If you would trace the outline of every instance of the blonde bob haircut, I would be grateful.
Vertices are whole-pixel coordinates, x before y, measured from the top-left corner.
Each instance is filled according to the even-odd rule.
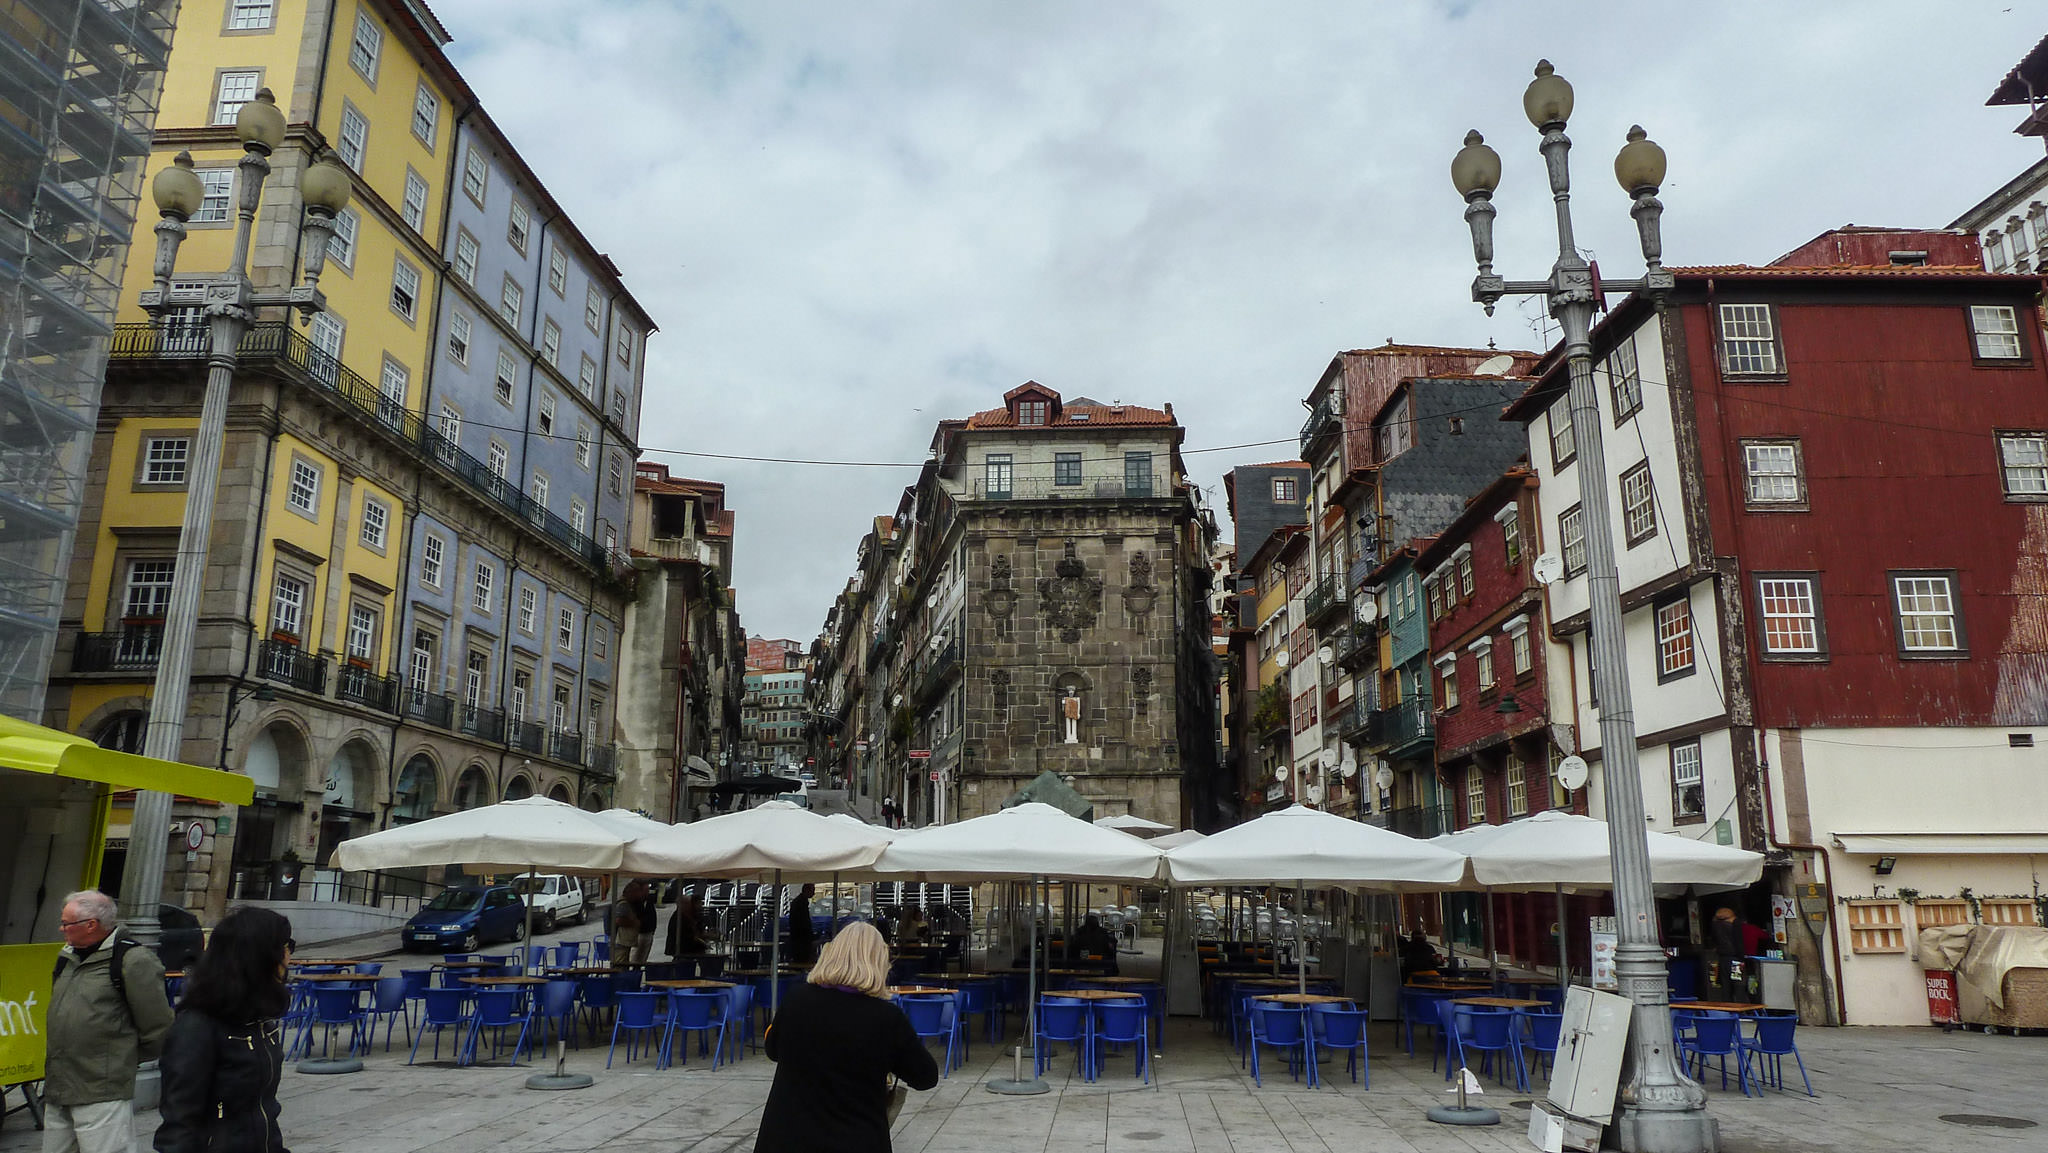
[[[890,996],[887,983],[890,960],[889,947],[877,930],[867,922],[853,922],[824,946],[807,979],[810,984],[851,988],[869,996],[887,1000]]]

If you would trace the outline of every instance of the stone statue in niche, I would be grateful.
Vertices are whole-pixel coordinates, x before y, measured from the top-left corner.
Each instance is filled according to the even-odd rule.
[[[1149,712],[1149,702],[1153,687],[1153,674],[1150,668],[1139,667],[1132,672],[1132,685],[1135,710],[1140,716]]]
[[[990,679],[994,709],[999,714],[1007,713],[1009,690],[1011,682],[1010,674],[1006,670],[998,669],[991,672]]]
[[[1061,713],[1064,725],[1064,744],[1078,744],[1078,726],[1081,714],[1081,703],[1077,689],[1069,687],[1061,701]]]
[[[1054,576],[1039,579],[1040,608],[1048,631],[1057,631],[1060,641],[1070,644],[1079,643],[1083,630],[1093,626],[1101,608],[1103,582],[1101,578],[1088,576],[1084,563],[1077,557],[1075,541],[1070,540],[1065,543],[1064,557],[1055,565]]]
[[[1004,555],[998,555],[992,558],[990,570],[990,586],[983,598],[984,608],[991,618],[996,635],[1000,638],[1008,638],[1017,596],[1012,586],[1012,573],[1010,559]]]
[[[1136,616],[1144,616],[1150,612],[1156,602],[1157,591],[1153,583],[1152,562],[1144,550],[1137,550],[1131,554],[1129,562],[1129,582],[1122,595],[1127,613]]]

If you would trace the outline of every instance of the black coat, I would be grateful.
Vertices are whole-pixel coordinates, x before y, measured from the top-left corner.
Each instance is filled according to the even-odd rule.
[[[765,1042],[766,1053],[778,1064],[762,1118],[754,1153],[888,1153],[891,1148],[886,1115],[886,1074],[892,1074],[913,1089],[928,1090],[938,1083],[937,1063],[894,1003],[852,992],[801,983],[789,990]]]
[[[287,1153],[278,1123],[280,1108],[277,1097],[283,1057],[282,1029],[275,1020],[227,1026],[202,1012],[179,1011],[163,1045],[160,1121],[153,1144],[158,1153]]]

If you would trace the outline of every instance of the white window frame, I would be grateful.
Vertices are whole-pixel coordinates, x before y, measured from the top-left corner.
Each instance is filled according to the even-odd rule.
[[[575,461],[577,466],[587,471],[591,468],[594,444],[592,431],[588,426],[579,422],[576,434]]]
[[[521,631],[530,635],[535,631],[537,611],[537,594],[532,586],[525,586],[520,589],[518,596],[518,626]]]
[[[1704,789],[1704,761],[1702,743],[1696,739],[1673,743],[1666,747],[1671,781],[1674,822],[1704,820],[1706,816]],[[1684,788],[1695,787],[1699,789],[1699,803],[1697,811],[1687,811],[1681,800]]]
[[[462,186],[465,193],[480,207],[484,206],[488,190],[488,163],[485,156],[472,144],[465,152]]]
[[[1954,578],[1948,575],[1925,573],[1891,575],[1893,606],[1901,650],[1907,653],[1960,653],[1963,649],[1963,637]]]
[[[1633,335],[1616,346],[1606,359],[1605,366],[1610,385],[1610,397],[1616,425],[1620,425],[1642,409],[1642,388],[1641,375]]]
[[[1507,623],[1506,630],[1509,636],[1513,674],[1518,677],[1533,672],[1533,647],[1528,617],[1522,616]]]
[[[624,460],[623,454],[616,451],[608,453],[608,484],[611,495],[618,496],[623,494]]]
[[[1699,659],[1697,639],[1689,596],[1680,596],[1655,608],[1654,615],[1658,661],[1658,674],[1661,679],[1684,675],[1695,670]]]
[[[537,431],[544,436],[553,436],[557,410],[557,401],[551,392],[543,389],[537,407]]]
[[[1999,305],[1971,305],[1970,310],[1970,323],[1975,357],[1984,360],[2024,360],[2025,348],[2021,333],[2017,310],[2011,306]]]
[[[366,665],[374,659],[377,629],[377,613],[373,607],[359,602],[351,602],[346,630],[344,654],[347,659],[362,662]]]
[[[468,366],[473,333],[472,322],[465,312],[458,310],[450,310],[450,327],[447,349],[450,359],[461,365]]]
[[[339,266],[344,272],[352,275],[356,259],[359,230],[359,215],[354,208],[345,208],[333,217],[333,229],[328,246],[328,261]]]
[[[498,311],[499,315],[516,330],[520,323],[523,310],[523,289],[508,272],[502,283]]]
[[[335,143],[336,154],[348,167],[358,173],[362,173],[367,153],[367,137],[370,126],[368,119],[351,104],[345,102]]]
[[[1491,637],[1482,637],[1472,643],[1468,649],[1475,661],[1477,689],[1483,694],[1496,688],[1496,680],[1493,655],[1493,641]]]
[[[574,616],[573,610],[566,606],[558,609],[557,632],[557,649],[562,652],[573,652]]]
[[[581,536],[587,536],[588,513],[586,504],[580,499],[573,499],[570,503],[570,524],[575,533]]]
[[[509,470],[509,448],[505,443],[493,437],[487,449],[487,467],[492,475],[501,481],[507,478]]]
[[[1460,700],[1458,688],[1455,652],[1439,658],[1435,663],[1438,694],[1437,707],[1439,711],[1447,711],[1458,707]]]
[[[552,366],[559,369],[559,362],[561,342],[561,328],[552,318],[544,318],[540,347],[541,356]]]
[[[598,384],[598,371],[596,363],[592,358],[585,354],[580,357],[578,379],[579,390],[586,396],[594,399]]]
[[[2002,432],[1997,436],[2002,490],[2007,497],[2036,498],[2048,497],[2048,434],[2040,431]]]
[[[437,131],[440,106],[439,99],[422,80],[416,88],[415,100],[412,118],[412,132],[430,152],[434,149],[434,139]]]
[[[1654,482],[1650,468],[1647,460],[1623,472],[1619,482],[1623,518],[1624,538],[1630,548],[1656,536],[1658,528]]]
[[[262,84],[262,69],[223,69],[216,77],[214,100],[213,126],[234,126],[241,106],[255,97]]]
[[[633,359],[633,351],[636,340],[636,334],[634,330],[622,325],[619,329],[616,351],[617,358],[622,365],[630,369]]]
[[[1487,824],[1485,785],[1484,774],[1477,765],[1471,765],[1466,769],[1465,782],[1466,816],[1468,826]]]
[[[517,362],[510,350],[501,347],[498,353],[497,366],[494,378],[494,395],[498,402],[509,407],[513,404],[517,378]]]
[[[551,483],[549,477],[543,472],[536,470],[533,474],[531,482],[531,489],[532,497],[541,512],[545,512],[547,508],[551,489]]]
[[[460,411],[453,406],[444,402],[440,409],[437,428],[442,442],[437,453],[446,462],[452,462],[459,448],[463,420]]]
[[[350,65],[367,81],[374,87],[376,83],[383,39],[383,30],[363,7],[359,6],[349,54]]]
[[[454,256],[450,266],[458,278],[474,287],[479,266],[480,246],[476,238],[465,228],[459,228],[456,236]]]
[[[1510,818],[1525,816],[1529,811],[1526,767],[1520,758],[1511,755],[1506,771],[1507,814]]]
[[[1577,450],[1568,397],[1562,397],[1547,410],[1546,419],[1549,430],[1553,468],[1559,472],[1575,461]]]
[[[226,25],[227,30],[231,32],[264,31],[273,29],[275,18],[275,0],[229,0]]]
[[[1719,342],[1724,374],[1738,376],[1776,376],[1784,372],[1778,346],[1775,319],[1770,305],[1755,303],[1723,303],[1718,306]]]
[[[473,577],[472,610],[487,615],[491,613],[494,601],[495,568],[486,560],[480,559],[475,562]]]
[[[1746,502],[1752,506],[1797,506],[1806,503],[1806,489],[1800,445],[1795,438],[1747,440],[1742,442]]]
[[[442,590],[444,573],[445,541],[440,537],[432,533],[423,534],[421,564],[421,582],[424,586],[437,590]]]
[[[420,271],[401,256],[394,259],[390,304],[391,310],[409,323],[415,322],[417,317],[422,279]]]
[[[306,609],[311,591],[309,581],[296,574],[280,568],[274,572],[271,623],[272,632],[287,635],[303,641],[306,635]]]
[[[531,239],[531,211],[522,203],[516,199],[510,205],[508,217],[507,239],[515,250],[524,256]]]
[[[317,517],[323,478],[323,469],[302,457],[294,456],[291,463],[287,497],[287,506],[309,517]]]
[[[587,329],[594,334],[600,334],[603,308],[603,297],[595,283],[586,286],[585,322]]]
[[[188,221],[188,225],[211,224],[225,224],[231,222],[235,215],[234,183],[235,168],[196,168],[195,173],[201,178],[203,191],[200,207]]]
[[[1574,505],[1559,514],[1559,539],[1561,554],[1567,578],[1584,573],[1588,565],[1583,513],[1582,506]]]
[[[182,486],[188,483],[191,450],[193,435],[187,434],[152,434],[145,437],[142,456],[142,470],[139,483],[152,486]]]
[[[346,323],[330,308],[314,314],[309,329],[309,338],[315,348],[327,357],[325,363],[315,358],[309,365],[309,370],[318,378],[331,385],[337,377],[346,335]]]
[[[1758,613],[1762,623],[1763,646],[1765,655],[1811,656],[1823,654],[1819,591],[1814,578],[1803,576],[1770,576],[1757,578]]]
[[[565,297],[566,291],[568,264],[565,250],[558,244],[551,244],[550,249],[548,279],[549,287],[559,297]]]
[[[418,232],[424,232],[425,228],[429,186],[424,177],[409,168],[406,176],[401,211],[402,217],[408,225]]]
[[[365,496],[359,540],[362,545],[380,553],[384,552],[388,546],[390,519],[390,507],[384,502],[373,497]]]

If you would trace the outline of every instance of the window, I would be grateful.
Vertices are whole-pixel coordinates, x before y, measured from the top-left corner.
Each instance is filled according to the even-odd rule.
[[[1151,452],[1125,452],[1124,457],[1125,495],[1130,496],[1149,496],[1153,494],[1152,457]]]
[[[295,457],[291,463],[291,472],[287,498],[288,506],[307,516],[316,516],[322,478],[320,469],[302,458]]]
[[[164,619],[175,572],[175,562],[170,560],[139,560],[131,563],[122,612],[123,623],[157,623]]]
[[[202,182],[203,193],[199,210],[188,220],[190,224],[225,223],[231,219],[234,170],[229,168],[210,168],[195,170]]]
[[[603,307],[603,297],[595,284],[587,286],[584,316],[586,327],[593,333],[600,333]]]
[[[416,172],[408,169],[402,205],[402,216],[406,223],[416,231],[424,231],[428,194],[428,183]]]
[[[325,356],[309,357],[309,368],[315,376],[330,384],[337,379],[345,332],[344,322],[331,310],[314,314],[309,330],[312,342],[317,350]]]
[[[472,322],[465,313],[451,310],[449,335],[447,343],[448,356],[457,363],[464,365],[468,364],[472,332]]]
[[[1665,680],[1689,674],[1695,669],[1695,645],[1689,599],[1683,595],[1656,608],[1655,615],[1658,656],[1659,680]]]
[[[462,183],[463,190],[479,207],[483,207],[487,192],[488,169],[485,157],[472,145],[466,150]]]
[[[2038,926],[2035,902],[2031,899],[1995,898],[1983,898],[1979,903],[1981,924],[1999,926]]]
[[[593,444],[591,429],[586,425],[579,423],[576,436],[575,459],[577,466],[586,470],[591,467]]]
[[[561,329],[551,317],[544,321],[540,350],[542,357],[551,365],[559,367],[559,360],[561,337]]]
[[[438,121],[440,102],[422,81],[417,87],[412,122],[412,132],[431,151],[433,147]]]
[[[409,369],[387,355],[382,359],[378,408],[380,417],[389,423],[397,424],[402,422],[409,393]]]
[[[985,459],[985,472],[984,487],[987,495],[992,498],[1007,498],[1012,492],[1012,456],[1008,454],[988,454]]]
[[[345,208],[333,218],[333,231],[328,244],[328,259],[346,271],[352,273],[356,255],[359,226],[359,216],[354,208]]]
[[[535,516],[537,520],[544,519],[544,513],[547,508],[550,491],[550,480],[544,473],[534,472],[531,483],[532,497],[537,507]]]
[[[1899,644],[1902,655],[1957,655],[1963,651],[1963,638],[1952,573],[1893,573],[1892,580]]]
[[[1742,442],[1744,458],[1746,503],[1751,507],[1766,506],[1803,508],[1806,504],[1802,454],[1798,440],[1746,440]]]
[[[1469,599],[1475,592],[1475,576],[1470,545],[1460,548],[1455,558],[1454,567],[1460,599]]]
[[[438,536],[427,534],[423,540],[421,564],[421,580],[423,585],[439,590],[442,586],[443,570],[444,541]]]
[[[357,603],[351,605],[346,637],[346,655],[349,660],[367,665],[374,657],[377,619],[375,610],[363,604]]]
[[[487,452],[489,472],[501,481],[509,474],[509,449],[503,442],[493,438],[489,443]]]
[[[366,497],[363,505],[362,522],[359,538],[362,545],[381,553],[387,548],[390,514],[389,506],[376,499]]]
[[[522,587],[519,592],[518,601],[518,626],[522,632],[530,634],[534,631],[536,619],[537,599],[536,591],[531,587]]]
[[[1757,586],[1765,657],[1814,656],[1825,654],[1824,636],[1816,578],[1812,576],[1758,575]]]
[[[1042,400],[1025,400],[1018,403],[1018,424],[1024,426],[1042,426],[1047,424],[1049,419],[1049,402]]]
[[[1379,463],[1384,463],[1413,447],[1413,422],[1410,415],[1412,401],[1406,393],[1392,401],[1391,409],[1375,429],[1375,443]]]
[[[420,272],[401,257],[395,261],[391,293],[391,309],[410,323],[416,318],[420,284]]]
[[[221,72],[218,76],[213,125],[233,125],[243,104],[254,98],[260,85],[261,74],[260,70],[234,70]]]
[[[1784,373],[1778,347],[1772,306],[1765,304],[1723,304],[1719,308],[1721,355],[1723,372],[1731,376],[1778,376]]]
[[[459,449],[462,421],[459,411],[444,402],[440,410],[438,428],[439,440],[436,446],[437,455],[446,463],[453,463]]]
[[[1631,336],[1617,346],[1606,360],[1615,423],[1617,427],[1642,408],[1641,381],[1634,340]]]
[[[1478,689],[1482,694],[1494,690],[1496,682],[1492,639],[1488,637],[1475,642],[1470,649],[1474,658],[1476,667],[1476,681]]]
[[[495,568],[486,561],[478,560],[475,565],[474,574],[472,604],[475,611],[487,614],[492,611]]]
[[[274,18],[274,0],[229,0],[227,28],[232,31],[268,30],[272,27]]]
[[[630,368],[632,362],[635,339],[635,333],[630,328],[620,327],[616,351],[617,357],[622,365]]]
[[[1054,481],[1057,486],[1079,486],[1082,482],[1082,455],[1078,453],[1063,453],[1055,453],[1055,472]]]
[[[368,120],[351,105],[345,104],[335,145],[337,154],[348,167],[362,173],[367,144]]]
[[[1477,825],[1486,823],[1486,796],[1484,775],[1477,766],[1468,767],[1465,775],[1466,815],[1468,825]]]
[[[510,701],[510,711],[513,718],[522,720],[526,714],[531,691],[531,673],[525,670],[515,670]]]
[[[572,685],[561,683],[563,674],[557,669],[557,683],[554,687],[551,716],[553,728],[558,732],[573,731],[571,708]]]
[[[1509,623],[1509,639],[1513,672],[1518,678],[1533,671],[1533,648],[1527,618],[1523,617]]]
[[[1703,822],[1706,816],[1704,792],[1702,747],[1698,739],[1675,743],[1669,745],[1669,751],[1674,823]]]
[[[496,398],[499,402],[508,406],[512,404],[516,377],[516,361],[508,350],[501,348],[498,354],[494,389]]]
[[[517,328],[520,324],[523,305],[523,288],[507,273],[501,286],[501,293],[498,311],[507,324]]]
[[[587,507],[581,499],[572,499],[570,506],[570,523],[573,531],[580,536],[586,535],[588,520]]]
[[[537,431],[544,436],[553,436],[557,403],[554,396],[543,391],[538,404]]]
[[[1505,562],[1510,569],[1520,564],[1521,556],[1520,508],[1518,504],[1511,504],[1496,512],[1495,518],[1502,528]]]
[[[1549,408],[1547,415],[1554,469],[1561,470],[1570,464],[1576,458],[1576,444],[1568,397],[1560,399]]]
[[[272,632],[297,640],[303,635],[307,585],[305,581],[281,571],[275,577],[272,611]]]
[[[624,474],[625,470],[623,454],[615,451],[608,454],[608,485],[611,495],[616,496],[622,495]]]
[[[598,371],[596,362],[587,354],[580,357],[578,377],[578,386],[583,395],[594,398],[598,382]]]
[[[1559,537],[1566,577],[1574,576],[1584,572],[1587,566],[1587,553],[1581,506],[1574,505],[1559,515]]]
[[[623,386],[613,390],[612,394],[611,415],[614,421],[622,425],[626,422],[628,409],[627,398],[627,391]]]
[[[1451,654],[1439,660],[1436,666],[1439,693],[1438,700],[1440,709],[1446,711],[1458,708],[1459,698],[1455,654]]]
[[[1527,768],[1521,760],[1513,759],[1506,767],[1506,785],[1508,816],[1512,818],[1527,815],[1528,810]]]
[[[507,235],[508,241],[517,252],[524,256],[530,239],[531,219],[529,210],[521,203],[516,200],[510,206]]]
[[[479,245],[475,237],[465,229],[459,229],[456,241],[452,269],[459,278],[473,286],[478,271]]]
[[[593,658],[599,660],[608,660],[609,634],[608,630],[600,626],[593,626],[590,632],[590,640]]]
[[[567,652],[572,650],[574,631],[574,619],[572,610],[564,606],[558,613],[557,638],[557,647],[562,651]]]
[[[1901,902],[1896,900],[1850,901],[1847,907],[1852,953],[1904,953],[1905,944]]]
[[[176,486],[186,484],[191,444],[191,436],[151,436],[145,441],[141,482],[147,485]]]
[[[1992,360],[2014,360],[2023,358],[2024,352],[2015,309],[2009,306],[1979,306],[1970,308],[1970,319],[1976,358]]]
[[[550,246],[548,280],[551,290],[558,296],[565,295],[567,280],[567,259],[565,251],[558,243]]]
[[[1656,535],[1657,527],[1654,490],[1648,462],[1646,461],[1623,473],[1620,479],[1624,528],[1627,544],[1632,547]]]
[[[468,709],[481,709],[488,681],[489,659],[487,654],[471,650],[466,659],[464,690],[464,704]]]
[[[1277,477],[1272,479],[1272,500],[1277,503],[1291,503],[1298,500],[1298,490],[1296,477]]]
[[[414,693],[432,692],[434,682],[435,650],[439,639],[428,629],[417,629],[413,638],[408,667],[408,685]]]
[[[1998,443],[2003,489],[2006,496],[2035,497],[2048,496],[2048,435],[2040,432],[2012,432],[1999,434]]]
[[[383,37],[382,30],[366,11],[359,8],[349,57],[350,63],[363,77],[374,85],[376,78]]]

